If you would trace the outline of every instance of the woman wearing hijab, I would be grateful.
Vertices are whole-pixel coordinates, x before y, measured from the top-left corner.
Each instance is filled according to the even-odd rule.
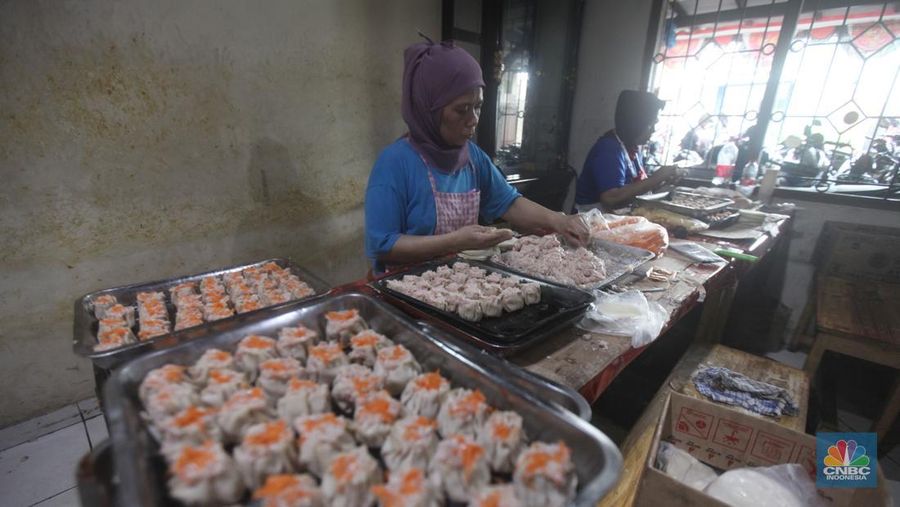
[[[464,50],[448,42],[437,44],[430,41],[412,45],[406,49],[402,96],[402,115],[409,132],[383,150],[373,168],[369,178],[365,201],[366,223],[366,255],[373,263],[374,273],[380,273],[390,266],[417,262],[463,250],[488,248],[512,237],[512,231],[479,226],[478,219],[489,224],[500,217],[522,232],[556,232],[575,244],[583,244],[590,234],[580,218],[553,212],[523,197],[508,183],[486,154],[470,140],[474,135],[480,112],[484,82],[479,64]]]
[[[612,209],[627,204],[635,197],[678,178],[676,168],[664,165],[648,177],[644,170],[642,159],[639,152],[640,146],[649,141],[657,121],[658,113],[664,106],[664,102],[651,93],[624,89],[619,95],[615,113],[615,127],[598,139],[588,154],[576,185],[576,207],[580,212],[593,208]]]

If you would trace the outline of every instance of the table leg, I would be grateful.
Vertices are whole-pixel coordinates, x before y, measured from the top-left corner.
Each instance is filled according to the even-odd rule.
[[[822,358],[827,347],[828,338],[827,335],[816,335],[813,346],[808,355],[803,369],[808,373],[811,384],[815,382],[815,375]]]
[[[890,392],[879,417],[873,424],[871,431],[875,432],[878,436],[879,442],[892,430],[900,412],[900,372],[896,376],[891,392]],[[879,455],[887,453],[890,449],[886,446],[879,446]]]

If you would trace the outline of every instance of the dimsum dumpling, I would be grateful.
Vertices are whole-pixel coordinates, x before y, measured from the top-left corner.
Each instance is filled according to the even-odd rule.
[[[277,405],[278,415],[285,420],[293,421],[299,417],[303,416],[328,412],[331,407],[328,385],[319,383],[306,379],[292,378],[288,383],[287,391],[283,397],[278,400]]]
[[[290,473],[296,470],[297,464],[297,454],[293,440],[293,432],[283,419],[251,425],[245,432],[241,444],[234,449],[234,459],[246,486],[251,489],[260,487],[267,475]]]
[[[381,447],[395,421],[400,417],[402,410],[402,405],[385,391],[380,391],[367,396],[358,401],[354,415],[352,427],[358,442],[372,448]]]
[[[408,416],[395,423],[383,445],[381,451],[382,458],[389,470],[397,470],[408,467],[427,468],[438,444],[438,439],[435,420],[420,416]]]
[[[276,342],[272,338],[256,335],[250,335],[239,341],[234,357],[235,363],[238,369],[247,373],[251,380],[255,380],[258,374],[259,364],[268,359],[273,359],[277,357],[277,352],[275,346]]]
[[[382,482],[382,473],[378,464],[372,457],[364,446],[356,448],[334,456],[327,468],[322,480],[322,491],[330,506],[341,507],[354,507],[368,506],[374,503],[374,496],[372,492],[372,487]]]
[[[269,359],[260,363],[260,375],[257,384],[262,387],[268,396],[272,399],[276,399],[284,395],[286,391],[288,381],[292,378],[303,378],[308,376],[306,371],[297,360],[289,357],[283,357],[281,358]]]
[[[351,349],[348,358],[351,363],[358,363],[371,368],[374,366],[378,351],[393,344],[388,338],[372,330],[366,330],[353,336],[350,340],[350,345]]]
[[[201,383],[206,381],[208,376],[208,372],[213,369],[233,369],[235,366],[233,357],[231,353],[221,350],[213,348],[205,351],[189,370],[191,377]]]
[[[199,446],[185,446],[181,448],[170,466],[169,491],[173,497],[187,505],[231,504],[239,501],[244,492],[244,486],[233,460],[224,450],[220,444],[210,440]]]
[[[253,493],[252,500],[261,501],[263,507],[320,507],[324,506],[322,494],[314,478],[307,474],[279,474],[268,476],[264,484]]]
[[[226,441],[235,442],[240,441],[246,429],[255,424],[268,421],[272,416],[266,396],[260,387],[238,391],[232,395],[222,406],[218,415],[218,423],[224,434]]]
[[[339,343],[341,347],[349,346],[349,341],[351,337],[368,328],[368,326],[356,309],[352,309],[341,311],[331,311],[326,313],[326,338],[330,341],[335,341]]]
[[[351,413],[356,405],[358,400],[372,393],[379,391],[384,388],[384,377],[365,366],[358,364],[350,364],[339,368],[335,376],[332,389],[332,396],[339,410],[345,413]]]
[[[485,425],[481,427],[478,437],[478,441],[485,449],[488,461],[493,471],[500,473],[512,473],[518,455],[525,446],[524,432],[522,428],[523,422],[521,416],[511,411],[495,411],[488,419]]]
[[[453,435],[439,443],[435,454],[429,466],[429,476],[436,490],[442,492],[451,500],[455,502],[467,502],[471,496],[489,483],[491,478],[489,466],[485,457],[484,449],[469,437],[462,435]]]
[[[199,445],[209,440],[222,441],[221,431],[217,424],[216,419],[217,409],[192,405],[174,415],[158,426],[162,434],[163,440],[172,443],[184,443],[194,445]]]
[[[240,372],[229,369],[212,369],[207,372],[205,386],[200,393],[200,398],[203,403],[210,406],[220,406],[238,391],[244,389],[248,389],[249,385],[245,374]]]
[[[577,478],[568,447],[562,442],[552,444],[541,442],[535,442],[522,452],[517,460],[513,477],[513,482],[516,494],[525,507],[561,507],[569,504],[575,495],[577,484]]]
[[[284,357],[291,357],[301,362],[305,362],[308,355],[309,348],[318,342],[318,333],[303,326],[289,327],[282,328],[279,332],[276,348],[279,354]]]
[[[328,464],[335,455],[354,448],[357,444],[347,430],[347,420],[332,413],[320,414],[300,417],[294,421],[294,428],[299,435],[299,462],[320,478],[326,470]]]
[[[307,371],[312,378],[322,383],[330,384],[334,379],[338,369],[343,366],[348,364],[348,359],[342,350],[340,345],[336,343],[321,343],[310,348],[307,363]]]
[[[436,417],[441,405],[450,389],[450,383],[437,372],[433,372],[419,375],[407,384],[402,393],[401,399],[407,414],[421,415],[432,419]]]
[[[376,375],[382,375],[385,379],[385,387],[392,395],[397,396],[401,394],[407,383],[421,372],[421,367],[406,347],[399,345],[384,348],[378,352],[374,370]]]
[[[422,468],[409,468],[391,474],[387,484],[372,487],[372,491],[377,498],[381,507],[438,507],[442,504]]]
[[[440,409],[437,420],[440,433],[444,436],[459,434],[475,437],[478,431],[485,421],[491,409],[482,393],[478,390],[471,390],[458,388],[450,391]]]
[[[520,507],[523,505],[516,496],[514,488],[508,484],[485,487],[477,493],[476,493],[470,502],[468,507]]]

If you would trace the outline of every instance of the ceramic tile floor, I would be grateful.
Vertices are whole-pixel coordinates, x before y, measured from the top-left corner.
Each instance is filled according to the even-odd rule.
[[[107,429],[95,399],[89,399],[16,425],[0,429],[0,507],[39,506],[44,507],[79,506],[75,474],[78,461],[97,444],[107,438]]]

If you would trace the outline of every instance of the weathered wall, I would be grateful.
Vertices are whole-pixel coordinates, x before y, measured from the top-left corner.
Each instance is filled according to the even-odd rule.
[[[571,124],[568,162],[580,173],[587,154],[597,138],[612,127],[616,101],[620,91],[624,89],[637,89],[640,85],[643,65],[644,51],[653,0],[632,0],[626,1],[604,0],[586,0],[584,10],[579,47],[577,77]]]
[[[439,34],[440,4],[438,0],[378,2],[343,1],[185,2],[166,0],[131,2],[3,2],[0,7],[0,167],[3,181],[0,195],[0,427],[91,394],[91,366],[71,353],[72,302],[80,295],[100,288],[156,279],[269,256],[288,256],[321,272],[332,284],[360,277],[366,268],[362,252],[362,201],[367,175],[380,148],[403,132],[399,103],[402,49],[417,38],[415,29]]]

